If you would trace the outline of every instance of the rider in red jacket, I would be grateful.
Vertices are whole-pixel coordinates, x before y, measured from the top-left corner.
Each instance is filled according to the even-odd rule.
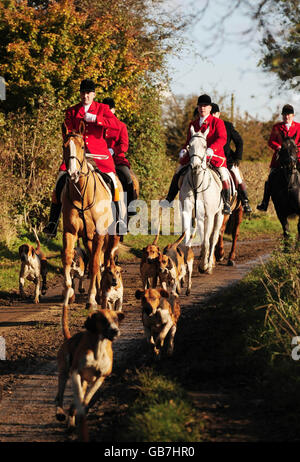
[[[65,117],[65,123],[69,131],[79,132],[79,125],[81,121],[85,121],[85,131],[83,135],[87,160],[96,168],[110,176],[115,188],[115,197],[116,207],[118,211],[118,193],[117,184],[115,176],[115,165],[111,154],[104,138],[105,129],[109,129],[117,133],[119,129],[119,121],[111,111],[107,105],[94,101],[95,95],[95,84],[91,79],[86,79],[81,82],[80,89],[80,96],[81,102],[67,109]],[[50,237],[55,237],[57,232],[57,228],[61,211],[61,203],[60,196],[66,180],[66,165],[62,163],[59,170],[60,170],[54,191],[53,191],[49,222],[43,231]]]
[[[267,211],[270,198],[269,178],[273,174],[274,170],[280,167],[278,152],[281,148],[282,141],[286,136],[293,137],[295,136],[295,142],[298,147],[298,165],[300,165],[300,123],[294,122],[294,110],[293,106],[287,104],[282,107],[282,121],[274,125],[272,129],[270,137],[268,143],[269,147],[274,151],[270,165],[270,171],[268,179],[265,183],[264,190],[264,194],[262,202],[257,207],[257,209],[263,211]]]
[[[250,214],[252,210],[251,209],[249,202],[246,185],[243,179],[239,169],[239,164],[242,158],[243,152],[243,141],[240,135],[234,127],[232,123],[228,121],[224,121],[225,126],[227,134],[227,141],[224,147],[224,151],[227,161],[227,166],[229,170],[233,173],[238,185],[237,187],[239,196],[241,200],[244,212]],[[211,114],[215,117],[219,118],[221,113],[219,107],[216,103],[212,103],[212,107]],[[231,149],[231,145],[232,141],[235,146],[235,150]]]
[[[188,152],[188,146],[191,136],[190,129],[192,125],[197,133],[199,130],[204,133],[208,127],[209,131],[207,137],[207,159],[209,163],[215,167],[218,171],[222,180],[224,203],[223,214],[231,214],[230,205],[230,179],[226,161],[226,157],[223,148],[227,140],[227,132],[223,120],[213,117],[210,113],[212,106],[211,98],[205,94],[198,97],[198,117],[189,124],[186,142],[179,154],[179,158],[180,166],[173,177],[166,200],[170,203],[174,200],[178,192],[178,182],[180,175],[186,170],[185,166],[189,165],[190,160]],[[167,205],[166,201],[161,201],[162,206]]]
[[[137,198],[134,188],[133,181],[130,172],[130,164],[126,156],[129,146],[129,141],[127,128],[126,124],[118,119],[119,128],[118,131],[108,128],[105,132],[105,139],[109,150],[113,158],[115,164],[116,172],[122,184],[123,188],[127,193],[127,206],[129,206],[131,202]],[[115,115],[115,102],[113,98],[107,97],[101,103],[106,104],[110,107],[111,112]],[[128,217],[138,214],[134,211],[128,211]]]

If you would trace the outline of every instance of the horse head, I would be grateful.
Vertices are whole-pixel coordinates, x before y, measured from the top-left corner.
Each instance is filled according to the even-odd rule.
[[[82,169],[85,158],[85,149],[83,135],[85,128],[85,124],[81,120],[78,133],[72,131],[70,133],[65,123],[63,123],[62,128],[64,144],[63,145],[63,156],[64,160],[67,170],[68,175],[73,182],[77,183],[82,172]]]
[[[209,126],[203,134],[201,131],[196,132],[192,125],[190,131],[191,132],[191,136],[189,144],[189,148],[190,164],[193,169],[200,168],[206,169],[206,155],[207,143],[206,139],[209,132]]]
[[[288,136],[284,138],[283,139],[281,148],[278,153],[279,157],[280,165],[290,171],[294,169],[296,167],[297,163],[298,152],[298,148],[295,142],[295,140],[296,134],[293,138]]]

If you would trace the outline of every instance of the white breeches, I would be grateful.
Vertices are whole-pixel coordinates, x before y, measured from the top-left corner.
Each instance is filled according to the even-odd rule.
[[[234,173],[235,176],[238,183],[239,184],[240,184],[244,181],[243,180],[241,176],[241,174],[239,170],[238,166],[233,165],[230,170]]]
[[[224,181],[230,181],[230,175],[228,169],[225,167],[216,167],[216,168],[218,171],[220,175],[222,183]]]

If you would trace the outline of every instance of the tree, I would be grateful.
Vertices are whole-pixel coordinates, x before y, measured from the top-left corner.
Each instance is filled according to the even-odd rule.
[[[155,21],[149,14],[151,4],[158,0],[111,0],[108,8],[105,0],[90,1],[62,0],[58,1],[50,0],[46,2],[28,2],[24,0],[1,0],[0,5],[0,75],[4,77],[7,83],[7,100],[1,104],[1,109],[10,110],[25,106],[29,108],[37,107],[40,96],[50,95],[55,97],[59,106],[65,106],[75,102],[78,96],[79,82],[86,77],[93,78],[98,85],[97,91],[100,98],[108,94],[113,97],[124,112],[130,113],[138,97],[138,89],[147,82],[153,80],[155,73],[163,70],[164,56],[169,46],[167,42],[171,35],[171,30],[175,31],[174,25],[165,21]]]
[[[293,88],[299,85],[298,79],[292,79],[300,76],[300,55],[299,50],[300,28],[300,5],[299,0],[234,0],[230,2],[223,0],[205,0],[200,7],[195,8],[194,2],[187,0],[186,11],[193,11],[185,19],[190,28],[199,23],[204,24],[210,32],[209,39],[204,41],[203,48],[221,51],[225,40],[239,40],[248,47],[251,41],[257,41],[260,46],[262,56],[258,63],[265,71],[275,73],[284,85],[288,88]],[[228,21],[237,9],[250,19],[250,26],[241,31],[238,35],[226,28]],[[214,23],[207,26],[205,13],[212,7],[216,13]]]

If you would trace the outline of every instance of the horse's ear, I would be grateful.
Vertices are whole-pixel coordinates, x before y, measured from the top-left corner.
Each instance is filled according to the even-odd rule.
[[[196,133],[193,125],[191,125],[190,130],[190,131],[192,138],[195,134]]]
[[[63,138],[67,138],[66,137],[69,133],[69,131],[67,127],[65,122],[63,122],[62,125],[62,132]]]
[[[85,124],[83,120],[81,120],[79,126],[79,134],[82,135],[84,134],[85,128]]]
[[[206,138],[209,132],[209,127],[208,127],[203,134],[204,137]]]
[[[296,132],[291,138],[292,139],[295,141],[297,134]]]

